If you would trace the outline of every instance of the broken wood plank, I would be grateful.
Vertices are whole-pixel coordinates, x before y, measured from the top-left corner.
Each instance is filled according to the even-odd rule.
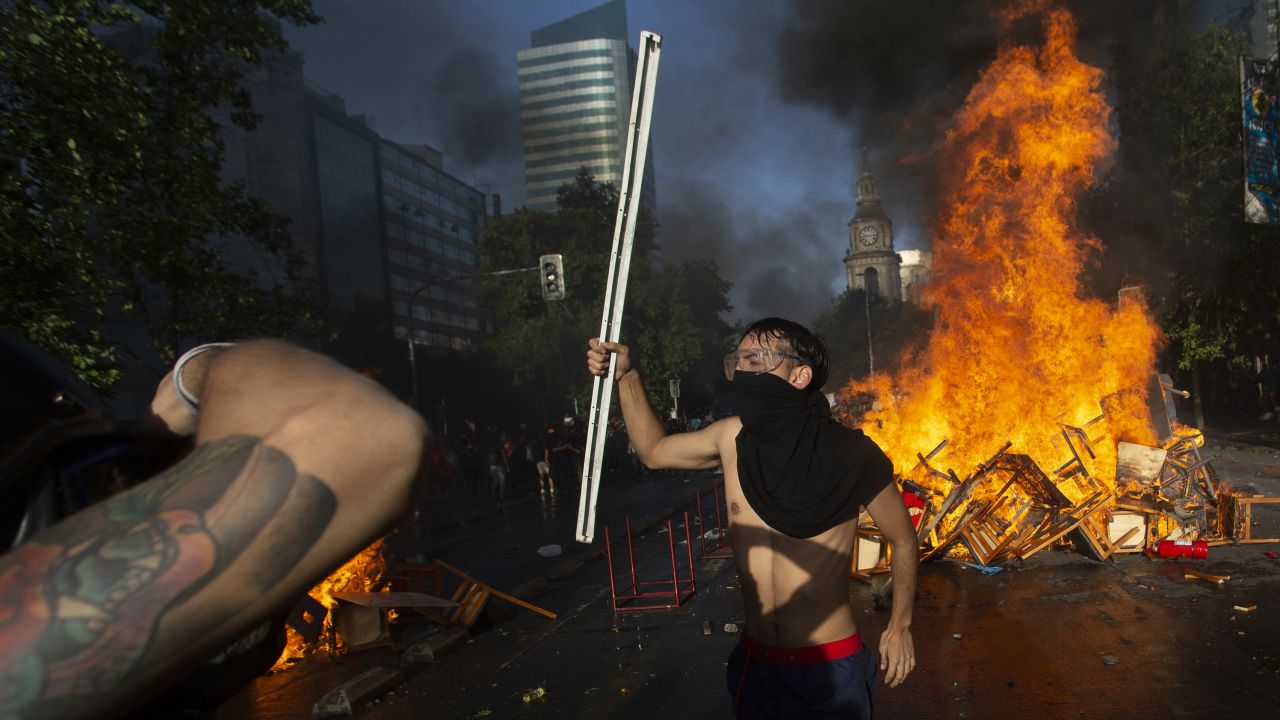
[[[1191,580],[1196,579],[1221,585],[1230,579],[1230,575],[1226,575],[1214,574],[1196,570],[1184,570],[1184,579]]]

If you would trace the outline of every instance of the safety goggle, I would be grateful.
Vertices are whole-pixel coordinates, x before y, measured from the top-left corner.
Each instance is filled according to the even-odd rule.
[[[739,370],[756,375],[770,372],[780,366],[784,359],[799,361],[803,360],[799,356],[763,348],[738,349],[725,355],[724,363],[725,377],[732,382],[735,371]]]

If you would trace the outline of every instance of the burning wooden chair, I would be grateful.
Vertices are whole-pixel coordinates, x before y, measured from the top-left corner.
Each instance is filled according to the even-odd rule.
[[[1272,497],[1231,495],[1227,503],[1224,518],[1224,524],[1232,543],[1247,544],[1280,542],[1280,538],[1252,538],[1252,529],[1254,522],[1252,513],[1253,505],[1258,504],[1280,504],[1280,498]]]

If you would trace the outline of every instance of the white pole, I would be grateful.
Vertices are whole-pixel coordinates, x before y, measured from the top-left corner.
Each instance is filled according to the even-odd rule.
[[[661,44],[661,37],[649,31],[641,31],[627,146],[603,310],[599,336],[603,341],[618,342],[636,222],[639,212],[653,101]],[[577,542],[593,542],[597,500],[602,471],[604,446],[613,387],[616,358],[611,357],[608,371],[604,377],[596,376],[594,381],[586,442],[576,535]]]

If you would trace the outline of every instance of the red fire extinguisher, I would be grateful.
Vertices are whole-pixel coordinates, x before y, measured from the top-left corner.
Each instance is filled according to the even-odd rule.
[[[909,516],[913,525],[918,528],[920,522],[923,515],[925,504],[914,492],[908,490],[901,493],[905,504],[908,510]]]
[[[1206,559],[1208,552],[1208,545],[1206,541],[1200,540],[1164,540],[1157,545],[1157,553],[1160,557],[1172,558]]]

